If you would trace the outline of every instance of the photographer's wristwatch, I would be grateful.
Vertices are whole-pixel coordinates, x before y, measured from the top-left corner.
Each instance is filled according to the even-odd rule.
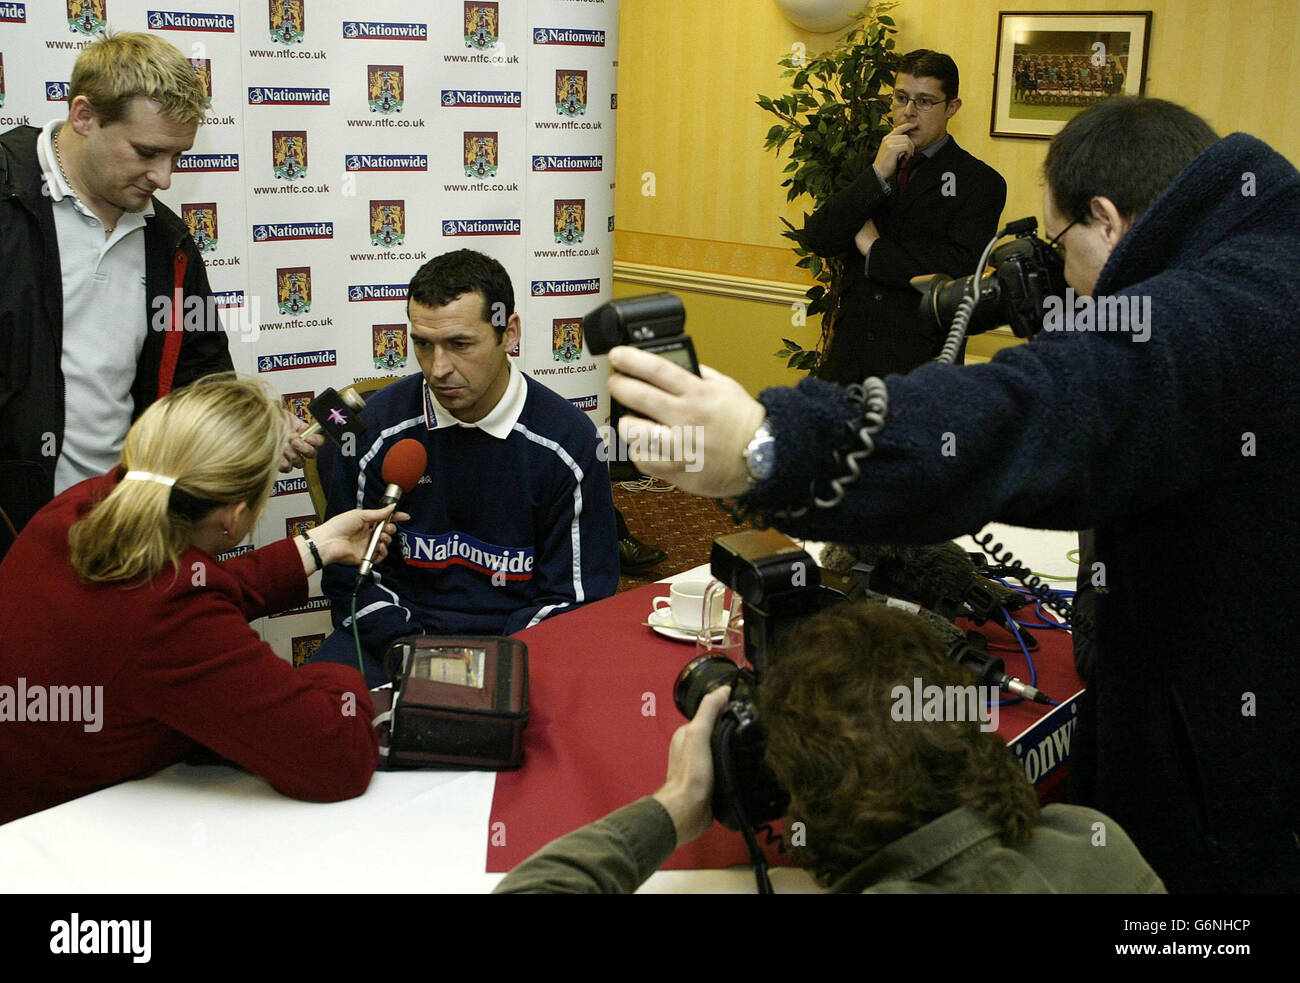
[[[775,440],[769,428],[769,423],[766,418],[759,426],[754,436],[743,451],[751,488],[760,482],[770,478],[775,468]]]

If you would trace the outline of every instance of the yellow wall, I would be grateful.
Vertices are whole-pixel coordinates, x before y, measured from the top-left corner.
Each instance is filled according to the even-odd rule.
[[[776,120],[755,105],[756,94],[776,95],[785,90],[777,62],[799,41],[815,54],[832,38],[800,31],[783,18],[773,0],[622,0],[620,10],[615,261],[807,283],[781,235],[780,215],[800,223],[808,200],[786,204],[781,160],[762,149],[764,134]],[[891,13],[899,26],[898,51],[924,46],[950,52],[961,69],[963,106],[949,128],[959,142],[1007,178],[1010,198],[1002,219],[1041,214],[1041,166],[1047,141],[991,138],[988,131],[999,10],[1153,10],[1146,94],[1179,102],[1204,116],[1220,134],[1243,130],[1264,139],[1294,162],[1300,160],[1300,5],[1293,0],[1255,0],[1229,5],[1209,0],[1094,0],[1073,4],[1039,0],[905,0]],[[788,307],[712,297],[691,317],[692,332],[709,361],[753,388],[775,381],[755,352],[775,351],[790,316]],[[655,196],[642,195],[645,173],[653,174]],[[817,338],[812,326],[795,340]]]

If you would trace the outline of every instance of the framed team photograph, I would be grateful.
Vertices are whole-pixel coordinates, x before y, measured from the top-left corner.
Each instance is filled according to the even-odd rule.
[[[1152,11],[1081,12],[1077,13],[1000,12],[995,67],[995,83],[990,132],[992,136],[1050,140],[1075,114],[1114,94],[1143,95]]]

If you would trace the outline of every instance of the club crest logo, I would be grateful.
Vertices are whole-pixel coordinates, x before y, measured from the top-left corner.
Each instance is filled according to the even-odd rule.
[[[80,33],[89,37],[102,32],[107,26],[106,0],[66,0],[67,19],[70,31],[74,33]]]
[[[403,323],[372,325],[373,364],[376,369],[390,371],[405,367],[407,363],[408,341],[407,326]]]
[[[499,156],[498,133],[493,131],[470,132],[463,132],[464,160],[464,172],[466,176],[482,180],[497,175]]]
[[[200,252],[205,253],[215,250],[218,245],[217,205],[213,202],[206,203],[181,204],[181,217]]]
[[[285,522],[286,530],[286,537],[291,539],[308,532],[317,526],[319,518],[314,514],[286,518]]]
[[[583,241],[585,234],[585,199],[571,199],[567,200],[554,200],[554,235],[556,243],[571,244]]]
[[[294,668],[299,668],[312,658],[322,645],[325,638],[325,633],[291,637],[291,654]]]
[[[205,97],[205,108],[211,108],[212,98],[211,60],[193,58],[189,60],[202,85]]]
[[[368,92],[370,111],[385,114],[400,113],[403,107],[404,95],[404,67],[399,65],[369,65],[368,70]]]
[[[562,318],[553,320],[553,334],[552,343],[553,361],[572,362],[581,357],[583,334],[581,319]]]
[[[311,311],[311,276],[310,267],[278,268],[276,273],[278,310],[280,314],[297,315]]]
[[[272,41],[288,45],[302,42],[305,34],[305,0],[269,0],[269,27]]]
[[[307,175],[308,159],[307,135],[305,130],[293,131],[272,130],[273,169],[277,179],[294,180],[304,179]]]
[[[480,50],[486,50],[495,47],[499,40],[499,2],[478,2],[478,0],[468,0],[464,4],[464,35],[466,46]]]
[[[587,70],[557,70],[555,74],[556,80],[556,104],[557,114],[572,117],[585,114],[588,100]]]
[[[402,244],[405,238],[405,209],[404,200],[371,200],[369,204],[370,224],[370,240],[372,245],[390,248]]]
[[[286,410],[296,417],[309,425],[314,422],[309,411],[309,405],[316,395],[310,391],[283,394],[282,401]]]

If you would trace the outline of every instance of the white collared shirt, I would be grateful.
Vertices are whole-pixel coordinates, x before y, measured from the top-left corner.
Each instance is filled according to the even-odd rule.
[[[38,138],[37,153],[46,188],[51,199],[58,242],[63,297],[62,368],[65,386],[64,443],[55,469],[55,494],[86,478],[105,473],[117,464],[134,409],[131,393],[147,331],[144,235],[146,219],[154,214],[152,200],[142,212],[123,212],[111,235],[106,236],[103,223],[77,197],[59,169],[52,139],[62,120],[48,122]]]
[[[451,426],[476,427],[503,441],[509,436],[523,411],[527,397],[527,386],[522,374],[507,362],[510,375],[506,390],[494,408],[482,419],[473,423],[463,422],[442,407],[430,389],[426,378],[423,386],[426,426],[431,430]]]

